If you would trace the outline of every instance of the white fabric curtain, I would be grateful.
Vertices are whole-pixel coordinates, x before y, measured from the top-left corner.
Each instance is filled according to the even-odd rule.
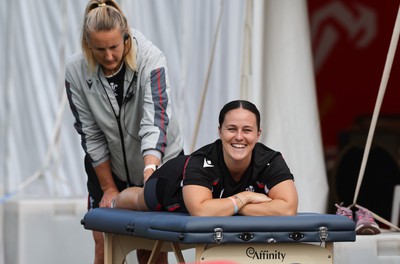
[[[309,27],[306,1],[274,0],[269,1],[255,0],[254,27],[253,64],[254,74],[251,99],[259,105],[262,112],[264,126],[263,141],[269,146],[282,152],[294,175],[299,194],[299,211],[325,212],[328,189],[326,177],[315,88]]]
[[[77,39],[75,35],[79,27],[75,26],[82,16],[75,15],[82,13],[82,4],[75,5],[70,1],[42,1],[13,1],[7,2],[7,8],[3,8],[6,28],[4,32],[1,50],[5,53],[2,67],[5,71],[3,94],[1,104],[4,108],[2,123],[2,155],[5,163],[1,166],[4,188],[7,193],[18,191],[18,194],[27,193],[40,196],[69,195],[82,195],[85,189],[84,180],[82,173],[82,162],[76,163],[82,156],[77,135],[73,132],[71,114],[64,112],[63,121],[60,128],[60,137],[55,138],[57,114],[63,114],[64,109],[60,109],[60,104],[64,90],[64,58],[77,48]],[[43,169],[43,173],[38,173],[33,182],[22,190],[18,189],[40,169]],[[46,153],[48,149],[53,150],[50,154],[46,165],[45,161]]]
[[[222,105],[228,101],[237,98],[239,94],[238,86],[240,74],[241,48],[242,42],[243,20],[244,16],[243,9],[245,1],[241,0],[201,0],[192,0],[184,1],[180,0],[164,1],[156,0],[148,1],[135,0],[131,1],[121,1],[131,26],[136,27],[140,30],[159,47],[166,53],[173,92],[174,105],[182,125],[182,130],[185,140],[185,150],[188,152],[217,138],[217,116]],[[205,95],[204,106],[200,120],[198,120],[201,101],[206,85],[208,89]],[[198,126],[198,138],[194,141],[195,130]],[[214,41],[216,44],[213,58],[212,54]],[[219,25],[219,35],[215,35]],[[208,69],[212,70],[208,76]],[[218,24],[220,16],[222,21]]]
[[[0,69],[2,69],[0,72],[0,195],[3,195],[4,189],[4,181],[6,170],[6,148],[5,148],[7,140],[5,134],[6,134],[7,126],[8,119],[6,119],[6,114],[8,111],[8,101],[4,100],[7,96],[7,90],[6,90],[8,78],[6,78],[8,72],[8,68],[6,66],[6,56],[8,48],[8,31],[9,21],[8,12],[10,4],[7,0],[4,4],[3,8],[0,9],[0,35],[2,39],[0,42],[0,57],[3,58],[0,62]]]
[[[185,142],[185,151],[189,152],[217,138],[218,114],[221,107],[228,101],[240,98],[249,99],[256,103],[262,113],[263,135],[261,141],[274,149],[281,151],[295,176],[300,198],[300,211],[324,212],[327,193],[327,187],[315,95],[306,1],[271,0],[119,0],[131,26],[139,29],[167,55],[174,107],[180,121]],[[79,41],[82,16],[87,2],[80,0],[38,0],[34,1],[15,0],[3,2],[0,11],[0,68],[0,206],[8,199],[23,195],[34,196],[86,196],[86,177],[83,166],[83,155],[78,134],[73,128],[73,119],[68,105],[63,105],[65,59],[80,49]]]
[[[189,152],[217,138],[218,114],[220,109],[227,101],[241,97],[253,100],[262,111],[264,131],[262,141],[273,148],[282,151],[295,175],[300,193],[302,209],[322,211],[327,191],[319,131],[319,125],[315,97],[305,1],[215,0],[129,0],[119,1],[131,25],[139,29],[167,55],[175,109],[180,121],[185,141],[185,151]],[[79,137],[72,126],[73,120],[68,105],[63,108],[64,76],[64,60],[80,49],[79,43],[81,23],[86,1],[74,0],[47,1],[43,0],[31,1],[15,0],[5,2],[0,12],[0,31],[1,35],[0,50],[2,56],[0,76],[0,139],[0,169],[1,175],[0,188],[7,193],[19,190],[18,194],[25,194],[41,196],[81,196],[86,194],[86,178],[83,168],[83,157]],[[58,138],[56,122],[62,116]]]

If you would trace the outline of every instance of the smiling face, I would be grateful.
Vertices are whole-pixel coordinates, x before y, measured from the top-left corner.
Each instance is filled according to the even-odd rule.
[[[90,33],[90,39],[89,43],[88,43],[94,57],[101,66],[103,71],[106,76],[114,74],[119,68],[121,64],[124,51],[124,44],[123,37],[119,28],[117,28],[107,31],[94,31]]]
[[[219,128],[219,135],[222,142],[224,159],[228,168],[235,167],[247,167],[251,161],[251,155],[256,143],[258,142],[260,136],[261,130],[258,129],[256,115],[251,111],[241,108],[236,108],[226,113],[223,121]]]

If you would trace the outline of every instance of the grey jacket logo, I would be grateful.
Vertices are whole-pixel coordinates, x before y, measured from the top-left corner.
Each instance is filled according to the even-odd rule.
[[[86,80],[86,81],[89,88],[90,90],[91,88],[93,83],[92,79],[90,79]]]

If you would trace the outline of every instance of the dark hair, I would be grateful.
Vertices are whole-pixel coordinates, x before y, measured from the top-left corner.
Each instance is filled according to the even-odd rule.
[[[252,103],[248,101],[244,100],[236,100],[229,102],[224,105],[224,106],[221,110],[219,116],[219,126],[221,127],[227,113],[232,110],[240,108],[242,108],[251,112],[255,114],[257,123],[257,129],[260,130],[260,113],[256,106]]]

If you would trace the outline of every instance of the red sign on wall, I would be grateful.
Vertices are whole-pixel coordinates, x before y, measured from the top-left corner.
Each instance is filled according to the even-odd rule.
[[[370,0],[348,1],[316,0],[309,0],[308,3],[316,78],[317,92],[323,141],[325,149],[337,149],[339,134],[353,125],[356,119],[361,116],[372,116],[378,92],[398,10],[400,1],[387,0],[383,1]],[[379,116],[392,115],[400,115],[400,58],[397,50],[382,107]]]

